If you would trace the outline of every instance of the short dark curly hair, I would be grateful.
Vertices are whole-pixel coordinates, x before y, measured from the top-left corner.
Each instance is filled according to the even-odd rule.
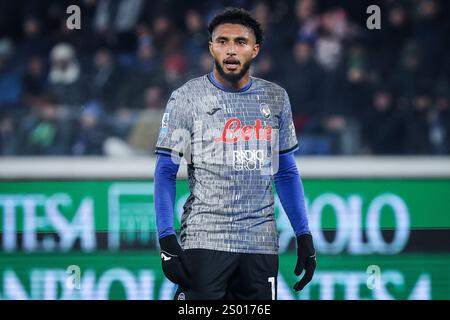
[[[209,38],[210,42],[212,39],[212,34],[215,28],[220,25],[227,23],[235,24],[239,24],[244,26],[252,30],[255,36],[257,44],[262,45],[263,39],[263,31],[259,22],[252,16],[250,12],[244,9],[240,8],[229,7],[224,9],[223,11],[214,16],[208,26]]]

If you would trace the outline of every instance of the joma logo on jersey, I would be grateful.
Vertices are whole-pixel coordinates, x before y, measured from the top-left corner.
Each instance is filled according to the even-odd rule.
[[[244,140],[246,141],[255,139],[256,140],[263,140],[270,141],[272,137],[272,131],[273,129],[270,125],[263,128],[261,122],[259,119],[255,121],[255,125],[246,125],[241,128],[241,121],[237,118],[230,118],[225,124],[224,128],[220,137],[215,138],[215,142],[235,143],[240,140]]]
[[[262,166],[264,162],[264,154],[263,150],[233,150],[233,166],[236,171],[249,170],[261,170]]]

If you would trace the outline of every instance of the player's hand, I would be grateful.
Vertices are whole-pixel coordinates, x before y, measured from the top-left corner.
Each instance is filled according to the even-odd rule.
[[[159,241],[161,250],[160,254],[162,266],[162,270],[167,278],[174,283],[186,288],[190,288],[190,279],[192,275],[191,268],[188,260],[185,253],[180,246],[175,235],[170,235],[159,239]]]
[[[297,263],[295,269],[295,273],[298,277],[304,269],[305,271],[303,276],[293,287],[295,291],[300,291],[312,280],[316,266],[316,254],[311,234],[304,234],[297,237]]]

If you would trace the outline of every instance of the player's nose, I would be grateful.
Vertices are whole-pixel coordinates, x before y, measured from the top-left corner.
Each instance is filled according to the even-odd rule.
[[[229,44],[227,47],[226,53],[229,55],[236,55],[237,49],[236,45],[232,43],[233,44]]]

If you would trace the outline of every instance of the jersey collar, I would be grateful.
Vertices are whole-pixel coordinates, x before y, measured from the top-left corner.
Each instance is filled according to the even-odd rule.
[[[238,93],[246,91],[251,87],[253,80],[252,82],[252,77],[250,77],[250,81],[243,87],[241,89],[235,90],[228,88],[227,88],[221,84],[221,83],[216,80],[213,74],[213,72],[210,72],[207,76],[208,80],[215,86],[220,89],[226,92]]]

